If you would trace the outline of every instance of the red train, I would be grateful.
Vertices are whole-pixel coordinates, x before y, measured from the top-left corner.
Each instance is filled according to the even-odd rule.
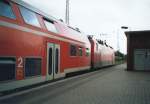
[[[91,36],[87,37],[89,38],[91,45],[91,67],[94,68],[98,68],[107,66],[114,65],[115,63],[115,56],[113,48],[107,45],[105,41],[99,40],[96,39]]]
[[[102,41],[98,41],[93,38],[89,37],[89,38],[78,29],[73,28],[54,18],[23,2],[19,0],[1,0],[0,3],[0,92],[14,89],[26,86],[59,78],[65,77],[67,73],[75,72],[83,70],[91,70],[91,67],[98,68],[103,66],[114,65],[114,50]]]

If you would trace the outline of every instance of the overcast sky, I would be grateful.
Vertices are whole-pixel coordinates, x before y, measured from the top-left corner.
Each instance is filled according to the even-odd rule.
[[[126,38],[123,32],[120,27],[123,26],[127,26],[132,30],[137,30],[150,29],[150,0],[70,0],[70,25],[73,26],[80,28],[83,31],[88,34],[97,36],[97,38],[101,38],[107,40],[108,43],[116,49],[117,49],[117,34],[119,34],[119,44],[120,50],[124,53],[126,53]],[[22,0],[49,14],[59,19],[61,18],[61,19],[65,20],[65,4],[66,0]],[[102,33],[105,33],[109,35],[104,36],[100,36],[98,35]]]

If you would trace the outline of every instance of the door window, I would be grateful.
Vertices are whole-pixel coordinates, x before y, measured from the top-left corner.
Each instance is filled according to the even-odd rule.
[[[58,66],[59,62],[59,51],[57,47],[55,55],[55,71],[56,75],[58,72],[58,68],[59,64]]]
[[[52,70],[53,66],[52,63],[53,55],[52,57],[53,52],[52,54],[52,48],[49,48],[49,57],[48,70],[48,74],[51,75],[52,74]]]

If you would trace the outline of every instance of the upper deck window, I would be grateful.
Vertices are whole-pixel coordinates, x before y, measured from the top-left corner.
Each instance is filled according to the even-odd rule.
[[[80,35],[80,32],[73,28],[69,26],[68,25],[69,31],[70,33],[76,35]]]
[[[96,43],[96,51],[98,51],[98,43]]]
[[[57,31],[53,21],[48,20],[44,18],[44,22],[47,29],[52,32],[57,33]]]
[[[23,18],[26,23],[32,25],[39,27],[40,27],[40,25],[35,13],[26,8],[25,8],[21,6],[20,5],[20,10]]]
[[[14,19],[16,18],[14,14],[10,4],[8,4],[10,3],[3,0],[0,0],[0,16],[3,16]]]

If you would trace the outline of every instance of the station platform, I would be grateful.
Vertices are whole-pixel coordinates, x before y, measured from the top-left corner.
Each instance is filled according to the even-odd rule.
[[[126,64],[121,64],[123,65],[119,65],[107,68],[77,76],[69,78],[52,83],[28,90],[29,91],[18,92],[18,93],[6,96],[0,98],[0,104],[150,104],[150,72],[144,72],[126,71]]]

